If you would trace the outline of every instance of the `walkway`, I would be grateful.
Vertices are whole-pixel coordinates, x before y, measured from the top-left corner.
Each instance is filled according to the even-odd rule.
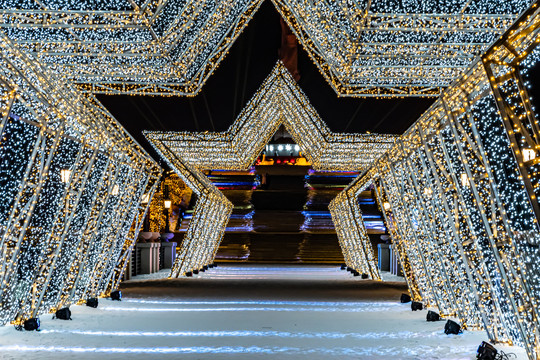
[[[52,320],[50,315],[42,316],[42,332],[16,332],[11,326],[0,328],[0,359],[96,359],[96,355],[108,359],[169,359],[203,360],[311,359],[474,359],[477,347],[485,337],[483,332],[467,332],[458,336],[446,336],[442,331],[445,322],[429,323],[425,321],[426,311],[411,312],[409,304],[400,304],[398,300],[405,287],[403,282],[378,283],[359,279],[335,267],[321,266],[282,266],[224,265],[192,278],[144,280],[139,277],[123,285],[123,302],[101,299],[97,309],[73,305],[73,321]],[[146,277],[160,277],[163,273]]]

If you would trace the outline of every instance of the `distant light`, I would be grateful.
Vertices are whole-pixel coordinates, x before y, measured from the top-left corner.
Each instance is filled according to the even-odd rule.
[[[282,151],[283,150],[283,146],[282,145],[278,145],[278,149],[277,147],[278,151]]]
[[[391,207],[389,203],[390,202],[385,202],[383,203],[384,209],[385,211],[389,211]]]
[[[61,181],[64,183],[68,183],[71,175],[71,170],[66,169],[62,169],[60,173],[61,177]]]
[[[274,151],[274,146],[272,145],[270,145],[269,148],[270,151]]]
[[[523,149],[523,161],[526,162],[530,161],[534,159],[535,159],[536,155],[535,150],[533,149]]]
[[[460,176],[460,179],[462,187],[469,187],[469,179],[466,173],[462,173]]]
[[[172,204],[172,201],[170,200],[164,200],[164,205],[165,209],[170,209]]]
[[[148,193],[144,194],[143,195],[141,201],[142,204],[148,204],[148,203],[150,199],[150,194]]]
[[[113,187],[111,194],[114,196],[117,196],[119,193],[119,187],[116,183]]]
[[[290,144],[287,144],[285,147],[285,148],[287,151],[291,151],[292,147]]]
[[[295,145],[294,149],[296,150],[294,151],[298,151],[296,152],[300,151],[300,146],[299,145]]]

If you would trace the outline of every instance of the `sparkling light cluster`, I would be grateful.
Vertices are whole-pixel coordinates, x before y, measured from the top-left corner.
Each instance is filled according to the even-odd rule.
[[[336,170],[365,169],[392,146],[395,136],[372,134],[335,134],[330,131],[282,63],[278,61],[275,67],[229,129],[223,133],[153,132],[146,132],[145,135],[182,178],[186,178],[186,183],[190,184],[189,177],[201,178],[203,169],[217,169],[248,170],[282,123],[301,149],[303,154],[316,170]],[[226,206],[224,196],[206,179],[193,184],[192,190],[201,192],[203,188],[215,195],[212,199],[224,212],[216,216],[219,220],[213,227],[215,236],[212,240],[217,246],[221,240],[223,231],[230,212],[230,206]],[[201,243],[201,238],[192,239],[189,229],[199,227],[198,221],[207,221],[204,211],[214,215],[215,207],[201,207],[200,213],[196,212],[183,242],[187,244]],[[180,264],[172,270],[174,276],[194,269]],[[178,257],[180,263],[189,260]],[[197,264],[202,267],[205,263],[201,260]],[[214,258],[204,258],[211,262]],[[182,162],[177,166],[175,161]]]
[[[164,178],[156,190],[149,204],[148,217],[148,229],[145,231],[165,233],[166,226],[166,222],[169,221],[169,230],[173,232],[177,230],[181,224],[181,218],[179,212],[175,207],[179,205],[184,201],[185,205],[189,204],[192,194],[192,190],[173,172],[164,174]],[[171,200],[172,207],[166,214],[164,205],[164,200]]]
[[[107,111],[91,96],[86,96],[17,48],[9,39],[0,35],[0,99],[1,111],[0,134],[0,309],[0,324],[11,322],[19,323],[24,320],[92,297],[101,296],[117,287],[146,209],[139,205],[144,192],[153,193],[152,184],[157,182],[161,169],[133,140]]]
[[[396,142],[393,148],[333,202],[335,221],[347,221],[354,230],[341,230],[338,235],[349,242],[350,252],[355,254],[354,244],[366,239],[356,201],[359,192],[369,186],[375,187],[379,204],[392,238],[394,250],[398,251],[413,297],[438,310],[445,317],[455,317],[467,328],[483,327],[492,341],[512,343],[526,348],[531,360],[540,357],[540,321],[538,314],[540,295],[540,262],[538,214],[535,209],[538,179],[533,160],[525,160],[523,149],[530,148],[538,152],[535,130],[539,125],[531,105],[524,81],[519,74],[538,62],[538,53],[534,50],[539,42],[540,15],[536,2],[497,43],[435,102],[433,106]]]
[[[73,1],[61,0],[45,3],[35,0],[0,0],[0,27],[24,49],[35,54],[38,59],[60,73],[64,73],[91,93],[175,95],[195,95],[218,65],[259,7],[263,0],[222,0],[114,1]],[[340,96],[436,96],[465,70],[476,56],[480,54],[531,4],[532,0],[414,1],[376,0],[371,1],[271,0],[325,77]]]

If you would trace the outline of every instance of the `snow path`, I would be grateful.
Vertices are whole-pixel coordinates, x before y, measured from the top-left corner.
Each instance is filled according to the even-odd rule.
[[[399,304],[400,283],[383,294],[391,299],[366,300],[359,296],[360,301],[351,300],[349,295],[342,292],[331,294],[334,290],[329,283],[360,285],[374,283],[354,277],[333,267],[286,267],[266,266],[233,266],[228,264],[191,278],[168,280],[135,280],[125,283],[123,302],[101,299],[97,309],[80,306],[71,306],[73,321],[52,320],[50,315],[41,316],[41,332],[16,332],[12,326],[0,327],[0,359],[95,359],[101,357],[108,359],[185,359],[189,360],[284,359],[388,359],[474,359],[478,345],[487,339],[483,331],[465,331],[462,335],[448,336],[443,333],[444,322],[430,323],[425,321],[426,311],[411,312],[409,304]],[[195,286],[214,291],[208,296],[178,295],[177,290],[170,292],[164,285],[169,280],[178,290]],[[310,296],[313,290],[308,286],[293,293],[290,286],[297,288],[297,282],[307,283],[328,292],[328,296]],[[237,299],[232,292],[217,297],[216,283],[230,285],[232,291],[244,287]],[[268,288],[273,297],[262,291],[248,292],[254,282],[262,282],[261,288]],[[524,351],[518,348],[505,348],[505,352],[513,352],[519,355],[518,359],[526,359]],[[284,290],[280,291],[275,282],[282,284]],[[285,275],[289,282],[282,282]]]

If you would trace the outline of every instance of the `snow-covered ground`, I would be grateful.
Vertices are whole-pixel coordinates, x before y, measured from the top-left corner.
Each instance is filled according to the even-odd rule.
[[[316,298],[306,300],[280,295],[280,299],[263,296],[237,299],[223,298],[163,296],[163,288],[156,288],[152,295],[141,296],[128,287],[121,303],[101,298],[97,309],[80,306],[71,306],[73,321],[52,320],[51,315],[41,316],[42,332],[18,332],[11,326],[0,328],[0,359],[194,359],[235,359],[390,359],[474,359],[478,345],[487,339],[484,332],[465,331],[462,335],[447,336],[443,332],[444,322],[430,323],[425,321],[426,311],[411,312],[410,304],[400,304],[397,300],[369,301],[332,300]],[[333,267],[284,267],[281,271],[275,266],[222,266],[192,278],[177,279],[175,286],[186,286],[195,282],[205,284],[222,279],[251,277],[251,279],[274,280],[284,276],[307,282],[316,280],[363,281]],[[523,349],[506,347],[503,351],[516,353],[518,359],[526,359]],[[144,286],[149,287],[153,280],[146,280]],[[163,272],[153,278],[166,276],[167,272]],[[140,276],[131,283],[141,282]]]

